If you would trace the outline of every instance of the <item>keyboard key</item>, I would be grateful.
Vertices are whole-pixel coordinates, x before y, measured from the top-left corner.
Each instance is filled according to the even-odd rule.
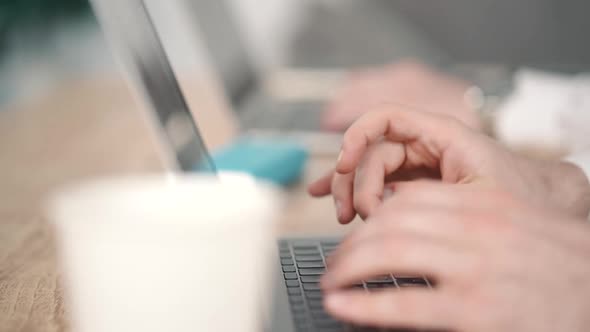
[[[343,327],[342,323],[327,315],[325,317],[319,318],[314,318],[313,320],[313,324],[316,327],[321,329],[322,332],[324,328],[328,328]]]
[[[377,329],[379,328],[365,327],[353,327],[355,328],[351,331],[358,332],[379,332],[383,330]],[[403,332],[400,330],[394,330],[397,332]]]
[[[310,323],[306,321],[295,321],[295,327],[297,332],[309,332],[313,331],[311,328]]]
[[[295,280],[286,280],[285,282],[287,287],[291,288],[292,287],[298,287],[300,286],[299,281]]]
[[[292,304],[299,304],[304,302],[304,300],[303,296],[299,295],[289,296],[289,302]]]
[[[292,315],[294,320],[297,324],[299,322],[306,323],[308,322],[308,318],[305,312],[296,312]]]
[[[324,310],[313,310],[312,309],[311,314],[314,320],[333,320],[333,318],[327,314]]]
[[[372,283],[374,284],[367,284],[367,289],[372,290],[384,289],[389,288],[393,288],[394,286],[394,284],[393,283],[389,285],[387,284],[376,284]]]
[[[294,261],[290,258],[286,259],[281,259],[281,265],[285,266],[286,265],[294,265]]]
[[[342,323],[339,322],[333,319],[326,319],[328,320],[324,320],[314,321],[314,325],[318,328],[322,330],[319,331],[323,332],[329,329],[329,330],[333,331],[335,330],[337,331],[343,327]]]
[[[298,312],[292,312],[292,314],[293,318],[296,323],[307,323],[310,321],[306,312],[302,312],[296,311]],[[300,324],[302,325],[304,324]]]
[[[297,255],[295,256],[295,260],[298,262],[323,262],[323,258],[322,256],[318,254],[319,255]]]
[[[306,324],[308,323],[295,323],[295,331],[300,332],[312,332],[311,328]]]
[[[280,258],[283,259],[288,258],[292,258],[292,256],[290,252],[280,252]]]
[[[321,267],[323,268],[301,268],[299,269],[299,273],[301,276],[316,275],[321,275],[325,272],[325,268]]]
[[[423,284],[407,283],[402,283],[397,285],[401,288],[420,287],[418,288],[426,287],[428,286]]]
[[[284,279],[287,280],[297,280],[298,278],[298,277],[297,273],[284,273]]]
[[[320,299],[308,299],[308,304],[309,308],[314,309],[323,309],[323,301]]]
[[[395,276],[393,277],[397,280],[402,280],[406,282],[417,282],[415,283],[425,282],[425,278],[424,277],[410,276]]]
[[[307,319],[303,320],[301,320],[295,321],[295,331],[300,332],[313,332],[311,321]]]
[[[301,276],[301,282],[306,283],[312,282],[316,283],[320,281],[321,277],[321,275],[313,275],[311,276]]]
[[[296,251],[301,250],[318,250],[318,247],[315,245],[293,245],[293,249]]]
[[[283,266],[282,268],[283,272],[287,273],[288,272],[296,272],[296,268],[293,266]]]
[[[297,265],[300,269],[303,268],[323,268],[325,267],[323,261],[319,261],[315,262],[298,262]]]
[[[318,291],[307,291],[305,292],[305,296],[309,299],[322,299],[323,297],[323,295],[321,291],[317,290]]]
[[[424,278],[418,278],[414,277],[406,278],[408,277],[398,278],[396,276],[396,281],[399,286],[402,287],[409,287],[414,286],[423,287],[428,286],[428,284]]]
[[[287,291],[289,295],[301,295],[302,293],[301,289],[299,288],[287,288]]]
[[[280,249],[288,249],[289,245],[287,241],[282,240],[278,242],[278,245]]]
[[[337,326],[333,327],[324,327],[319,331],[322,332],[349,332],[353,330],[343,330],[343,327],[341,326]]]
[[[291,312],[295,314],[295,313],[300,314],[305,313],[305,303],[291,303]]]
[[[318,249],[301,249],[297,250],[294,250],[294,254],[297,255],[313,255],[320,254],[320,253]]]
[[[320,283],[304,283],[303,285],[303,289],[307,291],[318,290],[322,289],[321,288],[319,284]]]
[[[372,284],[387,283],[393,283],[393,278],[392,280],[391,276],[380,276],[364,281],[368,284]]]
[[[395,284],[392,279],[392,281],[374,282],[368,282],[367,280],[367,286],[374,286],[391,287],[395,287]]]

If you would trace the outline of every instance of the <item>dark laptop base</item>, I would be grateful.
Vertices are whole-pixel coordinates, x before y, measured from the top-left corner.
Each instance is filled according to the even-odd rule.
[[[272,327],[271,331],[300,332],[308,331],[323,332],[360,331],[364,332],[377,331],[384,331],[383,329],[356,327],[336,320],[326,313],[323,307],[323,298],[319,283],[320,278],[326,270],[326,259],[337,247],[339,243],[339,238],[320,238],[283,239],[278,242],[278,258],[276,282],[274,298],[274,307]],[[409,277],[386,275],[361,282],[350,287],[361,289],[369,292],[387,288],[418,287],[431,287],[429,281],[422,277]]]

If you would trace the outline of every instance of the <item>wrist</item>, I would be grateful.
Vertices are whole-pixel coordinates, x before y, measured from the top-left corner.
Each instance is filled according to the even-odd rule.
[[[557,162],[551,162],[545,169],[544,175],[548,192],[552,200],[557,204],[560,209],[569,214],[578,217],[588,218],[590,211],[590,182],[586,175],[580,167],[568,161],[561,161]]]

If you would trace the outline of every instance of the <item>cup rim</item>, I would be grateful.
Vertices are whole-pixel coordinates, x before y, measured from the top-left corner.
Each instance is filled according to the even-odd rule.
[[[135,217],[145,217],[147,212],[151,214],[146,224],[159,224],[158,219],[164,219],[169,213],[169,221],[191,226],[190,220],[195,220],[194,224],[205,229],[207,224],[199,219],[215,219],[215,223],[209,223],[211,229],[220,229],[220,222],[225,226],[236,226],[241,223],[237,216],[248,214],[254,215],[258,213],[262,219],[272,219],[271,215],[276,214],[281,196],[275,188],[266,183],[257,181],[246,173],[224,172],[216,175],[203,173],[187,174],[147,174],[124,176],[114,176],[95,178],[68,185],[56,190],[46,202],[46,209],[49,219],[55,224],[61,225],[85,219],[90,225],[98,222],[107,224],[111,221],[128,220],[128,224],[138,224],[144,222],[131,220]]]

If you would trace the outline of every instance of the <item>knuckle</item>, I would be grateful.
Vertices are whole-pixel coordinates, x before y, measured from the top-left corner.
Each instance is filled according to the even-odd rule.
[[[350,155],[350,151],[351,151],[355,150],[358,144],[359,139],[359,135],[351,128],[347,130],[343,136],[342,140],[341,149],[341,153],[344,154]]]
[[[512,234],[517,231],[515,220],[503,211],[516,211],[520,208],[519,203],[514,197],[513,195],[505,191],[494,189],[487,198],[502,208],[501,210],[489,211],[481,219],[482,226],[486,227],[486,231],[491,231],[495,233],[501,233],[505,235]]]

